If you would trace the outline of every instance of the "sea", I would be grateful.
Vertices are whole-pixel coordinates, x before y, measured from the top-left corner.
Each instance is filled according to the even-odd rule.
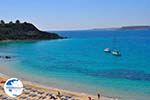
[[[70,31],[53,31],[57,33],[62,36],[67,37],[66,39],[50,40],[32,41],[6,41],[0,43],[0,55],[7,55],[13,57],[10,59],[4,59],[0,58],[0,73],[8,75],[12,77],[16,77],[21,79],[34,82],[48,86],[53,87],[69,90],[71,91],[87,93],[95,95],[99,93],[104,96],[115,97],[119,98],[119,100],[150,100],[150,30],[72,30]],[[119,50],[122,56],[115,56],[110,53],[105,53],[103,49],[108,48],[112,50]]]

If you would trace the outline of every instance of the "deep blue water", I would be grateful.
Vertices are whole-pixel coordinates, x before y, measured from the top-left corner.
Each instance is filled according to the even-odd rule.
[[[18,73],[10,72],[13,75],[19,76],[26,79],[34,81],[51,86],[58,87],[71,90],[96,94],[98,92],[108,96],[118,96],[122,100],[149,100],[150,96],[150,42],[150,30],[125,30],[127,31],[120,30],[116,31],[116,30],[109,31],[103,30],[96,31],[89,30],[87,31],[58,31],[59,34],[68,37],[68,39],[62,40],[40,41],[6,42],[0,43],[0,50],[1,54],[7,54],[15,56],[13,61],[6,61],[3,63],[9,63],[14,70],[18,70]],[[103,48],[109,47],[115,49],[119,49],[123,55],[120,57],[116,57],[109,54],[103,52]]]

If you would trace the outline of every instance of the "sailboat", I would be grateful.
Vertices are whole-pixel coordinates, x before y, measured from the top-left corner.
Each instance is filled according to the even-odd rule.
[[[111,49],[110,48],[106,48],[105,47],[104,52],[109,53],[111,53]]]
[[[113,48],[111,52],[112,55],[115,56],[121,56],[121,52],[117,49],[116,45],[117,39],[116,38],[116,34],[114,34],[113,40],[112,44],[113,42]]]
[[[119,50],[114,50],[110,52],[113,54],[111,55],[117,56],[121,56],[121,54]]]

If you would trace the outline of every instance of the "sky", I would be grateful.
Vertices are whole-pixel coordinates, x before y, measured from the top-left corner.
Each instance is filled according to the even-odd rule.
[[[75,29],[79,29],[100,28],[105,28],[114,27],[137,25],[150,25],[150,0],[0,0],[0,19],[2,19],[8,22],[12,20],[13,21],[17,20],[30,22],[34,24],[39,28],[45,30],[58,30]]]

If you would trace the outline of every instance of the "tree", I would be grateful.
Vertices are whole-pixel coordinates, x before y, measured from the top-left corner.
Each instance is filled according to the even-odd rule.
[[[0,24],[3,24],[4,26],[5,23],[3,19],[2,21],[1,19]]]
[[[9,24],[13,24],[12,20],[11,22],[10,20]]]
[[[20,24],[20,21],[18,20],[16,20],[16,24]]]
[[[27,22],[24,22],[24,24],[27,24]]]

